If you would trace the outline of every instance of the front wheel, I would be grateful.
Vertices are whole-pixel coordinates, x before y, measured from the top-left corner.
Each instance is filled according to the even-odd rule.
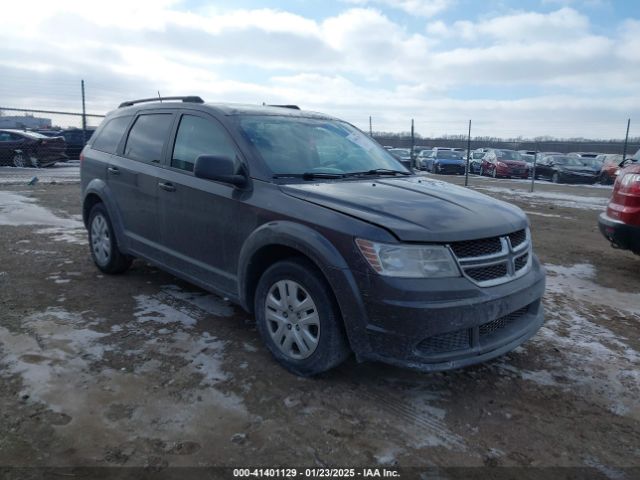
[[[89,243],[93,260],[97,267],[106,274],[115,274],[122,273],[128,269],[132,262],[132,257],[124,254],[118,248],[117,242],[109,216],[103,204],[99,203],[92,208],[89,218]]]
[[[342,363],[350,353],[338,307],[329,285],[317,268],[305,260],[296,258],[275,263],[261,277],[257,287],[254,304],[257,327],[262,338],[275,359],[286,369],[298,375],[309,376],[324,372]]]
[[[14,167],[23,168],[27,167],[27,161],[25,155],[22,153],[15,153],[12,161],[14,166]]]

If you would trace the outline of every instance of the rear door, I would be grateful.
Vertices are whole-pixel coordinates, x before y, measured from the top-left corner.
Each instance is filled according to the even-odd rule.
[[[165,261],[170,267],[179,271],[199,283],[209,285],[220,291],[237,294],[237,258],[241,243],[241,225],[247,225],[247,215],[252,215],[249,208],[244,208],[247,195],[230,185],[199,178],[193,176],[193,168],[196,158],[203,154],[223,156],[235,159],[239,167],[241,162],[241,155],[236,145],[220,122],[208,114],[194,111],[182,111],[175,130],[175,140],[168,153],[167,164],[160,177],[159,208],[162,215],[162,235],[167,257]]]
[[[161,243],[160,219],[158,209],[158,177],[166,150],[175,115],[171,110],[144,110],[136,116],[120,149],[121,154],[112,156],[109,161],[107,171],[107,182],[112,192],[121,216],[125,234],[130,250],[152,260],[161,261],[163,257]]]

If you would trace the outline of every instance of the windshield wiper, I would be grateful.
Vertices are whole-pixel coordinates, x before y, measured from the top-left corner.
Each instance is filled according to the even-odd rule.
[[[312,172],[305,172],[303,173],[286,173],[274,174],[272,178],[301,178],[305,180],[322,179],[334,179],[343,178],[346,176],[343,174],[334,173]]]
[[[382,168],[368,170],[366,171],[350,172],[344,175],[354,176],[365,175],[394,175],[398,174],[403,175],[411,175],[411,173],[409,172],[390,169]]]

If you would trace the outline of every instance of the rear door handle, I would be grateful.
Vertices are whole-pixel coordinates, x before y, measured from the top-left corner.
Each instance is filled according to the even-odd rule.
[[[108,172],[115,175],[119,175],[120,174],[120,170],[116,167],[108,167]]]
[[[164,190],[169,192],[173,192],[177,189],[175,187],[172,183],[166,182],[168,183],[163,182],[159,182],[158,184],[160,188]]]

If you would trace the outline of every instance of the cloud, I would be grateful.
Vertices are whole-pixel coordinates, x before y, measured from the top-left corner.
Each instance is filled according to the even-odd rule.
[[[375,4],[401,10],[411,15],[414,15],[426,17],[432,17],[444,11],[454,4],[456,0],[343,0],[350,3],[362,5],[371,4]]]
[[[86,79],[89,111],[104,112],[127,98],[154,96],[159,89],[163,95],[198,94],[209,100],[254,103],[294,103],[345,118],[363,127],[373,115],[378,130],[406,130],[410,118],[416,118],[421,132],[447,133],[473,117],[475,128],[487,130],[486,134],[525,135],[544,134],[603,135],[622,118],[640,112],[637,93],[640,89],[640,20],[629,20],[603,34],[596,34],[587,16],[568,6],[548,13],[518,11],[447,23],[433,19],[417,30],[393,20],[367,1],[320,20],[272,8],[189,11],[179,2],[167,0],[134,2],[115,0],[109,4],[63,1],[29,3],[34,15],[24,16],[24,8],[11,2],[3,12],[4,26],[0,34],[0,105],[70,110],[79,109],[79,79]],[[424,18],[428,7],[442,9],[451,2],[418,2]]]

